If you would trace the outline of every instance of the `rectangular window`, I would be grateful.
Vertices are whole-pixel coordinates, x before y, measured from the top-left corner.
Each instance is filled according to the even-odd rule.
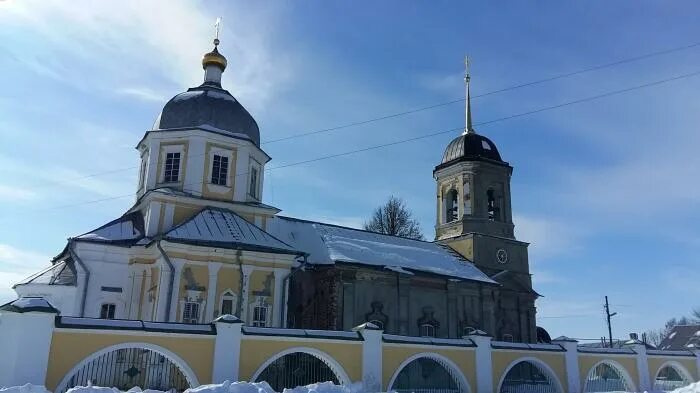
[[[252,326],[259,327],[264,327],[266,326],[267,314],[268,310],[267,307],[257,306],[255,307],[254,308],[254,314],[253,319]]]
[[[173,153],[167,153],[166,158],[164,172],[164,183],[175,183],[179,181],[180,157],[180,152],[175,152]]]
[[[258,199],[258,192],[257,194],[258,186],[258,168],[254,167],[251,167],[249,191],[249,195],[257,199]]]
[[[221,185],[225,186],[227,184],[228,164],[229,160],[227,156],[214,155],[213,160],[212,171],[211,184]]]
[[[185,302],[183,310],[183,322],[187,323],[194,324],[198,323],[199,319],[199,303],[193,302]]]
[[[108,304],[106,303],[101,305],[100,318],[103,319],[114,319],[115,317],[115,310],[116,308],[115,304]]]
[[[228,298],[224,298],[222,301],[221,310],[221,315],[229,314],[233,315],[233,299]]]

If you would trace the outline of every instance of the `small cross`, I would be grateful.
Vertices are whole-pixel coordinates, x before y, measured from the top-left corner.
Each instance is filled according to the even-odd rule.
[[[471,59],[468,57],[470,56],[465,55],[464,64],[465,62],[465,77],[469,78],[470,73]]]
[[[215,45],[218,45],[219,39],[219,35],[221,22],[222,18],[221,17],[217,17],[215,24]]]

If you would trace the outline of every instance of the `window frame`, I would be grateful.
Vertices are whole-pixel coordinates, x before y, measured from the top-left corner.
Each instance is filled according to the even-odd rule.
[[[246,190],[246,194],[250,197],[258,201],[261,200],[261,193],[262,171],[262,165],[255,159],[251,158],[249,165],[249,173]],[[253,183],[253,174],[255,174],[255,183]],[[255,193],[251,193],[252,190]]]
[[[252,317],[251,326],[256,327],[268,327],[267,319],[271,308],[267,305],[262,305],[258,304],[253,306],[253,313]]]
[[[227,289],[220,295],[219,302],[219,315],[224,315],[223,308],[224,301],[230,300],[232,305],[231,311],[230,315],[235,315],[237,307],[238,297],[233,290]]]
[[[216,152],[212,154],[212,161],[210,175],[210,183],[215,185],[224,187],[228,186],[228,180],[230,173],[230,157],[226,155]],[[218,160],[218,166],[217,163],[217,158]]]
[[[116,317],[116,303],[108,303],[106,302],[101,304],[100,309],[100,319],[115,319]],[[105,306],[106,308],[106,316],[104,316],[105,312]],[[110,318],[110,314],[111,312],[111,316]]]
[[[162,160],[162,164],[160,169],[159,182],[161,184],[177,184],[183,182],[184,178],[184,163],[186,159],[184,145],[178,144],[180,145],[167,145],[161,147],[160,152]],[[167,164],[167,158],[168,154],[175,154],[175,153],[179,154],[179,159],[177,171],[178,176],[176,181],[166,181],[165,175]]]
[[[200,320],[201,305],[199,302],[186,300],[183,304],[182,315],[182,322],[190,324],[198,324]],[[188,306],[191,308],[188,311]],[[192,312],[194,308],[195,313]]]
[[[437,330],[436,326],[430,323],[424,323],[419,326],[419,330],[420,337],[424,337],[435,338],[437,334]],[[428,328],[432,329],[432,335],[428,334],[428,332],[424,332],[424,328]]]

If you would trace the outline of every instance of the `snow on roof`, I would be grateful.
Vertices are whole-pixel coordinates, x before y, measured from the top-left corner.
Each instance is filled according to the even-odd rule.
[[[143,237],[144,226],[143,225],[143,218],[140,212],[135,212],[129,213],[96,229],[76,237],[77,240],[82,240],[104,242],[130,242]]]
[[[179,241],[189,243],[218,244],[224,247],[238,248],[255,251],[263,251],[293,254],[302,254],[302,253],[253,224],[250,223],[232,211],[224,209],[209,207],[201,211],[193,217],[171,230],[165,235],[165,239],[171,241]]]
[[[384,267],[394,271],[407,269],[454,277],[491,283],[496,283],[469,261],[445,246],[432,242],[421,241],[321,223],[277,216],[268,222],[268,231],[294,247],[309,254],[308,262],[312,264],[332,264],[336,262],[356,263]]]
[[[9,303],[0,306],[0,311],[7,311],[20,313],[36,311],[37,312],[41,312],[58,313],[58,310],[53,307],[49,301],[42,297],[22,297]]]

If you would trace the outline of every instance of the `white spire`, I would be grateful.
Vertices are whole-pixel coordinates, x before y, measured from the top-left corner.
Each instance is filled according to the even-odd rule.
[[[464,133],[475,133],[475,132],[472,126],[471,108],[470,99],[470,69],[471,61],[469,57],[465,55],[465,75],[464,79],[465,83],[465,120],[465,129]]]

